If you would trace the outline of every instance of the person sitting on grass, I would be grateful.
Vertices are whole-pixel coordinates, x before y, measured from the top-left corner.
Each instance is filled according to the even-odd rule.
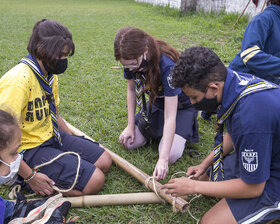
[[[238,73],[225,67],[217,55],[210,49],[203,47],[191,47],[182,53],[174,68],[171,82],[173,86],[181,88],[189,97],[194,106],[199,105],[207,111],[217,109],[217,131],[214,150],[197,166],[189,167],[185,177],[173,179],[163,186],[167,193],[177,196],[192,194],[201,194],[214,197],[223,198],[201,218],[201,224],[238,223],[266,223],[272,220],[280,218],[280,136],[280,118],[279,114],[280,108],[280,91],[279,86],[247,73]],[[225,123],[227,131],[223,138],[223,127]],[[188,178],[192,175],[199,180]],[[210,176],[213,181],[208,181]]]
[[[12,185],[15,181],[17,177],[17,173],[22,159],[22,155],[19,155],[17,151],[20,145],[21,141],[21,132],[17,120],[9,113],[1,109],[0,110],[0,185]],[[8,218],[12,215],[14,208],[14,203],[0,197],[0,224],[4,223],[4,220]]]
[[[59,98],[58,93],[58,74],[64,73],[67,68],[67,57],[74,54],[75,48],[70,31],[62,24],[54,20],[44,19],[35,23],[27,48],[29,54],[25,57],[21,59],[19,64],[6,73],[0,80],[0,104],[5,104],[14,111],[17,119],[21,119],[20,128],[22,132],[21,144],[18,150],[23,156],[18,173],[20,176],[18,182],[29,187],[36,193],[42,195],[49,195],[54,192],[53,185],[66,189],[70,188],[74,182],[78,166],[78,160],[74,155],[68,154],[61,157],[49,165],[41,167],[39,171],[32,169],[38,165],[49,161],[53,158],[65,152],[75,152],[79,154],[81,158],[80,171],[74,189],[68,192],[64,193],[64,195],[74,196],[96,194],[103,186],[105,179],[104,173],[108,172],[112,162],[110,155],[98,143],[89,141],[81,137],[72,135],[58,111]]]
[[[116,35],[114,43],[114,51],[115,59],[121,62],[124,68],[124,77],[128,82],[127,94],[128,116],[128,122],[127,126],[119,136],[119,141],[124,148],[133,149],[143,146],[151,140],[161,138],[158,148],[159,152],[159,158],[153,173],[157,180],[165,178],[168,172],[168,164],[177,161],[182,155],[187,141],[194,142],[198,142],[197,114],[196,110],[192,107],[188,97],[178,88],[173,88],[170,84],[170,71],[179,57],[179,53],[171,46],[165,42],[157,39],[145,32],[135,27],[127,27],[119,30]],[[149,94],[149,102],[146,103],[145,92]],[[136,106],[137,104],[140,110],[135,117]]]

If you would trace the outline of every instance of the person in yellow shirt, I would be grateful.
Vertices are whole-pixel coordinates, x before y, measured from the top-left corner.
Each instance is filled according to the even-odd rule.
[[[58,89],[58,79],[57,75],[65,72],[68,62],[66,57],[74,55],[75,50],[75,46],[72,39],[72,35],[66,27],[57,21],[44,19],[35,23],[27,48],[29,54],[20,60],[20,63],[7,72],[0,80],[0,104],[4,104],[12,110],[20,121],[20,126],[22,134],[20,146],[18,152],[24,155],[18,173],[20,176],[17,181],[24,185],[31,188],[34,192],[43,195],[49,195],[54,192],[53,185],[66,189],[71,187],[74,181],[76,174],[74,167],[78,167],[78,160],[74,155],[68,154],[61,157],[49,165],[43,167],[38,170],[32,169],[38,165],[44,163],[64,152],[70,151],[78,153],[81,157],[81,163],[78,180],[73,190],[63,194],[74,196],[89,194],[96,194],[102,187],[104,183],[105,177],[104,173],[108,171],[112,162],[110,155],[98,144],[72,134],[59,114],[58,109],[59,100]]]

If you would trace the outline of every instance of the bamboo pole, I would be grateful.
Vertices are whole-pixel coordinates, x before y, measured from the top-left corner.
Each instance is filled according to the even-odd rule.
[[[115,205],[119,205],[140,204],[162,203],[162,200],[158,198],[154,192],[143,192],[139,193],[133,193],[119,194],[97,195],[88,195],[77,197],[65,197],[65,199],[71,202],[71,207],[74,208],[78,208],[86,206],[94,206]]]
[[[146,180],[149,179],[150,176],[145,173],[112,151],[101,145],[111,156],[113,161],[119,166],[123,169],[142,183],[145,184]],[[155,180],[154,179],[155,189],[154,188],[153,181],[149,180],[147,184],[148,185],[147,187],[152,190],[157,192],[159,196],[163,198],[164,200],[173,205],[175,205],[176,209],[177,209],[182,212],[185,212],[188,207],[188,202],[183,199],[184,198],[178,197],[176,199],[174,203],[174,197],[171,196],[171,194],[166,194],[164,190],[161,189],[161,184]],[[91,138],[81,131],[66,121],[65,122],[67,126],[71,131],[73,135],[82,136],[94,142],[97,142]]]
[[[136,193],[129,193],[117,194],[95,195],[88,195],[73,197],[64,197],[65,199],[66,200],[71,202],[71,207],[74,208],[80,208],[86,206],[95,206],[116,205],[142,204],[163,203],[163,199],[162,201],[154,192],[140,192]],[[43,199],[41,198],[31,198],[33,199],[28,199],[28,201],[37,200]],[[9,200],[12,202],[16,203],[16,200]]]

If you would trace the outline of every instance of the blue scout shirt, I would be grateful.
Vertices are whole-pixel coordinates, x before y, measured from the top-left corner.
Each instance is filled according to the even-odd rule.
[[[173,67],[176,64],[170,58],[163,54],[161,55],[160,68],[161,72],[162,84],[159,88],[158,96],[155,102],[155,104],[161,106],[162,108],[164,103],[163,101],[163,97],[166,96],[174,96],[178,95],[178,103],[185,104],[183,105],[189,104],[190,107],[192,105],[191,104],[188,97],[181,91],[181,88],[173,88],[170,84],[170,71]],[[124,70],[124,78],[127,79],[136,79],[136,73],[130,72],[128,72]]]
[[[277,84],[280,84],[280,6],[274,5],[270,5],[261,13],[255,16],[252,20],[247,27],[243,37],[241,52],[239,52],[231,62],[229,66],[230,69],[240,72],[244,72],[254,74],[259,77],[268,80]]]
[[[280,90],[278,86],[276,89],[271,89],[253,93],[240,99],[233,111],[226,121],[227,130],[231,136],[237,155],[235,163],[239,171],[240,178],[245,182],[251,184],[259,184],[266,181],[265,191],[273,197],[279,200],[280,198],[280,123],[280,118],[279,114],[280,108]],[[232,102],[240,93],[238,89],[248,85],[256,80],[261,81],[263,80],[249,74],[232,72],[229,68],[224,87],[221,107],[224,107],[228,108]]]

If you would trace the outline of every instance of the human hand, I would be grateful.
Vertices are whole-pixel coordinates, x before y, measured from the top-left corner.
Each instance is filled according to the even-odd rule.
[[[170,194],[174,197],[178,197],[183,195],[194,194],[194,187],[195,181],[189,178],[185,177],[180,177],[182,178],[177,178],[169,180],[167,184],[163,185],[161,189],[166,189],[165,193]]]
[[[52,187],[55,183],[54,181],[49,178],[49,177],[42,173],[37,172],[33,179],[31,179],[28,183],[33,191],[37,194],[39,194],[43,196],[48,195],[50,195],[54,193],[54,189]]]
[[[133,144],[134,142],[135,137],[134,128],[132,128],[128,126],[127,126],[120,135],[119,137],[119,141],[121,145],[125,148],[127,148],[127,144],[130,143],[128,144]]]
[[[164,179],[167,176],[168,172],[168,160],[163,159],[159,159],[155,167],[153,174],[154,177],[155,175],[155,179],[158,180]]]
[[[207,168],[208,167],[205,167],[202,163],[196,166],[192,166],[188,168],[186,175],[188,178],[191,175],[193,175],[194,178],[197,178],[204,174]]]

